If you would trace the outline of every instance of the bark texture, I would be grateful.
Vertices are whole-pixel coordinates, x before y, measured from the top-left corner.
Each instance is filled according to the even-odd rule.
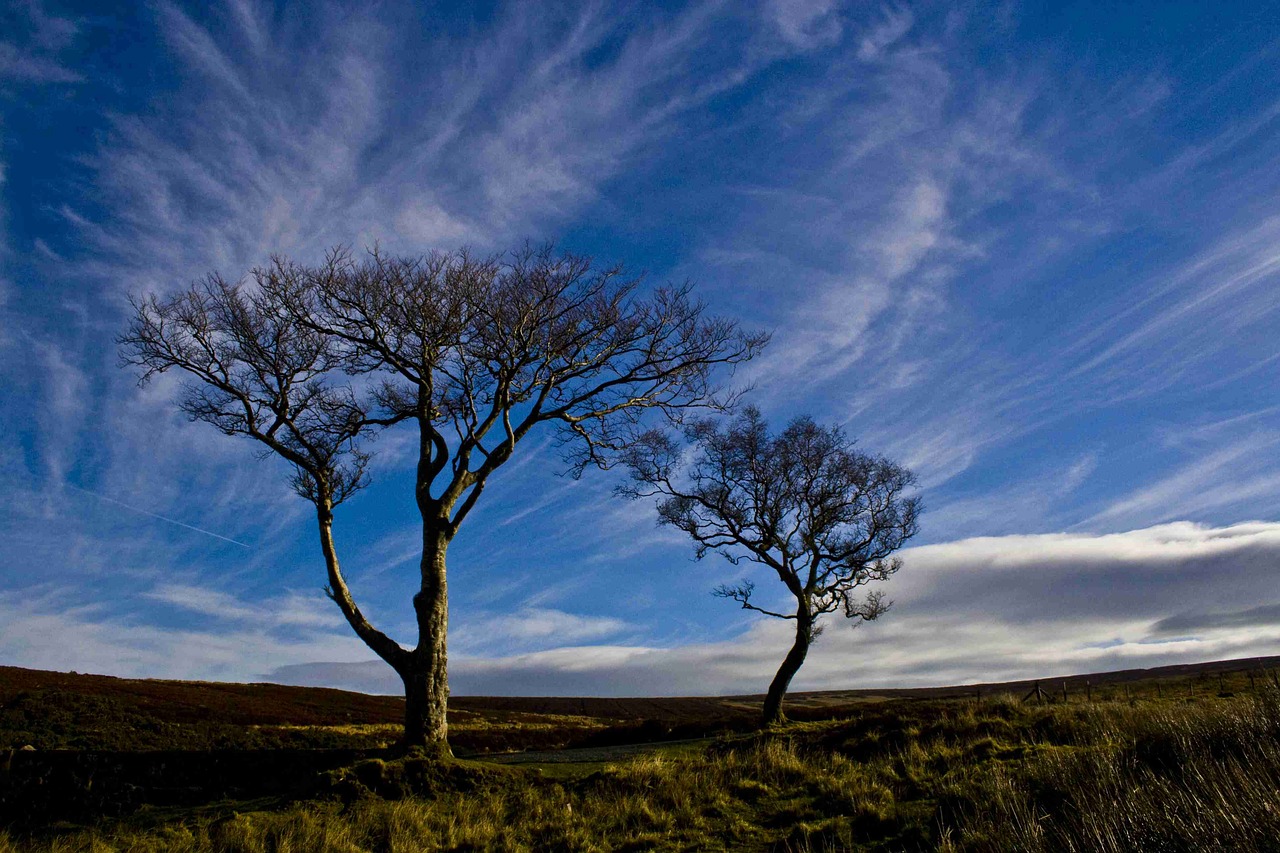
[[[400,674],[405,686],[406,705],[404,744],[406,748],[422,746],[448,752],[447,706],[449,694],[447,667],[448,604],[446,570],[446,544],[442,536],[427,534],[421,566],[421,590],[414,596],[413,603],[418,626],[419,645],[409,653]]]

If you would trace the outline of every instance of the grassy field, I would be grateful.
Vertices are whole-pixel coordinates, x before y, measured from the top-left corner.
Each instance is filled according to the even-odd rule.
[[[120,817],[14,826],[0,838],[0,850],[184,850],[303,851],[520,850],[1104,850],[1280,850],[1280,691],[1268,673],[1224,666],[1142,679],[1091,679],[1088,688],[1049,691],[1042,701],[1023,702],[1021,688],[950,698],[869,697],[824,705],[828,712],[763,733],[750,732],[732,713],[707,722],[701,733],[689,719],[649,720],[557,713],[507,707],[451,711],[478,730],[503,729],[502,742],[531,744],[541,751],[518,756],[477,756],[445,764],[418,757],[395,759],[367,751],[327,768],[314,769],[298,790],[253,799],[217,798],[194,804],[143,803]],[[276,729],[307,732],[303,740],[372,744],[391,734],[386,722],[313,719],[305,723],[275,722]],[[621,747],[627,732],[651,738],[669,732],[686,735],[680,742]]]

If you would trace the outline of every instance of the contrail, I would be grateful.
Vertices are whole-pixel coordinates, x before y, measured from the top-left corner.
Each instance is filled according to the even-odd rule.
[[[95,492],[67,483],[63,483],[68,487],[102,500],[122,507],[129,510],[193,531],[248,549],[252,550],[252,546],[231,538],[161,515],[139,508]]]

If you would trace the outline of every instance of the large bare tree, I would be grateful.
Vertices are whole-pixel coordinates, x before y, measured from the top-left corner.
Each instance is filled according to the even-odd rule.
[[[496,470],[511,458],[527,435],[543,425],[557,430],[571,473],[610,465],[646,431],[649,415],[680,421],[690,409],[723,409],[733,401],[715,386],[717,366],[736,364],[757,354],[767,336],[742,332],[733,322],[710,316],[685,285],[647,290],[617,267],[600,267],[585,257],[528,247],[504,256],[478,257],[464,251],[392,258],[374,250],[361,259],[340,248],[312,267],[277,258],[236,284],[214,274],[173,297],[135,297],[132,323],[119,341],[124,362],[142,369],[142,381],[175,368],[187,377],[180,405],[190,418],[259,442],[292,466],[294,490],[314,504],[330,594],[356,634],[399,674],[406,693],[404,745],[447,748],[447,551]],[[407,648],[374,626],[361,611],[340,569],[333,529],[335,508],[367,483],[370,432],[403,424],[417,431],[417,463],[413,498],[421,518],[422,544],[418,591],[413,598],[418,642]]]
[[[725,426],[710,419],[691,420],[684,434],[696,454],[689,460],[685,445],[665,430],[653,430],[627,448],[624,457],[635,481],[622,490],[633,497],[660,495],[659,520],[686,532],[694,539],[698,559],[714,549],[736,565],[744,560],[764,566],[775,574],[796,602],[794,610],[786,613],[759,603],[752,581],[717,588],[716,595],[738,601],[743,608],[796,622],[794,642],[771,683],[762,709],[765,726],[783,720],[782,704],[786,691],[822,627],[818,617],[841,610],[850,619],[872,620],[890,606],[878,589],[859,598],[857,587],[887,579],[900,568],[900,560],[890,556],[916,533],[920,499],[907,494],[915,482],[910,472],[887,459],[859,452],[839,428],[820,426],[807,416],[795,419],[779,434],[772,436],[758,409],[749,407]]]

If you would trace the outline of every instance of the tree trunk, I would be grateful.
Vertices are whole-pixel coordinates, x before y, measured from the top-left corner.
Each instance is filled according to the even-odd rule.
[[[413,601],[419,632],[419,645],[410,653],[400,674],[405,687],[405,730],[403,744],[404,748],[423,747],[449,754],[447,739],[447,704],[449,694],[447,668],[448,601],[445,563],[447,542],[443,535],[424,530],[424,548],[421,566],[421,587]]]
[[[447,701],[447,687],[443,701],[439,696],[436,686],[439,682],[438,677],[434,678],[429,666],[423,666],[421,659],[414,657],[411,661],[407,670],[402,676],[405,692],[405,717],[402,747],[406,749],[417,747],[448,754],[446,716],[442,709]]]
[[[762,725],[767,726],[784,721],[785,717],[782,710],[783,700],[791,680],[803,664],[813,637],[813,618],[802,604],[797,613],[796,637],[793,645],[776,674],[771,684],[763,706]]]

